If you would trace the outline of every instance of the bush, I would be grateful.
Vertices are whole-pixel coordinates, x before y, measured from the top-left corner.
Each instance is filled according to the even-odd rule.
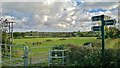
[[[51,39],[47,39],[46,42],[53,41]]]
[[[22,39],[23,37],[22,36],[18,36],[18,37],[15,38],[17,39]]]
[[[64,38],[60,39],[58,40],[67,40]]]
[[[68,44],[67,46],[69,47],[69,52],[68,57],[69,55],[69,61],[70,65],[74,65],[77,66],[75,65],[80,66],[102,66],[102,60],[101,62],[102,58],[101,54],[102,56],[100,48],[92,47],[77,46]],[[106,49],[105,52],[105,61],[104,59],[105,63],[105,64],[107,67],[112,66],[119,66],[120,62],[120,50],[114,49]]]
[[[102,67],[102,56],[101,49],[98,47],[91,47],[79,46],[71,44],[66,44],[68,45],[61,45],[53,48],[53,50],[56,49],[61,49],[59,50],[63,49],[67,49],[69,50],[65,52],[68,52],[64,54],[69,57],[66,58],[68,61],[67,65],[72,66],[98,66]],[[105,60],[105,66],[108,67],[115,66],[113,67],[118,67],[119,68],[120,66],[120,49],[112,49],[108,48],[110,49],[105,49],[105,57],[104,62]],[[60,61],[61,60],[58,60],[58,64]],[[55,64],[57,62],[56,60]]]

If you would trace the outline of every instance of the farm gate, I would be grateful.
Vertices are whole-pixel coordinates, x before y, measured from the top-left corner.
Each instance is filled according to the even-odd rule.
[[[67,65],[69,61],[68,57],[69,59],[69,57],[67,53],[68,49],[66,49],[62,46],[57,46],[59,47],[53,47],[52,50],[49,50],[48,62],[48,66],[53,66],[60,65],[64,66],[62,65]]]
[[[29,58],[30,62],[30,65],[35,66],[48,66],[48,56],[49,50],[54,46],[37,46],[35,47],[31,47],[30,50]]]
[[[19,66],[25,67],[26,68],[28,66],[47,66],[51,64],[48,64],[54,61],[54,59],[59,59],[57,60],[61,59],[63,60],[62,62],[63,66],[66,62],[66,57],[68,57],[64,55],[66,55],[66,50],[50,50],[53,49],[54,46],[42,46],[30,47],[28,48],[27,46],[23,45],[7,45],[3,44],[5,45],[1,45],[1,49],[2,55],[1,54],[2,60],[2,65],[3,67],[10,66],[14,67]],[[52,59],[52,60],[49,59],[53,58]],[[51,57],[50,55],[51,53]]]
[[[28,65],[28,60],[29,62],[28,55],[29,51],[27,46],[18,45],[14,45],[2,44],[0,49],[1,51],[2,67],[9,67],[7,66],[14,67],[18,66],[27,67]]]
[[[30,59],[30,65],[35,66],[44,66],[59,65],[66,65],[66,63],[68,63],[67,49],[56,49],[56,46],[37,46],[39,47],[34,47],[30,48],[29,61]],[[38,50],[39,48],[40,52]]]
[[[65,65],[66,64],[66,60],[67,56],[65,54],[66,50],[50,50],[49,53],[48,62],[48,66],[53,65]]]

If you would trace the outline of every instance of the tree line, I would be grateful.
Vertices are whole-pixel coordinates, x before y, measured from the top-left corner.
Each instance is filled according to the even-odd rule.
[[[78,31],[70,32],[40,32],[34,31],[36,32],[31,31],[29,32],[14,32],[13,35],[14,38],[40,38],[44,37],[42,38],[47,37],[96,37],[100,38],[101,37],[101,33],[99,32],[95,32],[91,31],[85,32]],[[120,37],[119,33],[120,35],[120,30],[116,29],[118,28],[112,27],[110,28],[106,28],[105,31],[105,37],[108,38],[119,38]]]
[[[40,32],[34,31],[36,32],[31,31],[29,32],[14,32],[13,35],[14,39],[19,38],[37,38],[52,37],[96,37],[100,38],[101,37],[101,33],[99,32],[95,32],[91,31],[85,32],[78,31],[70,32]],[[105,37],[108,38],[120,38],[120,34],[119,36],[120,33],[120,30],[116,29],[118,28],[112,27],[110,28],[106,28],[105,31]],[[9,35],[5,32],[2,32],[2,41],[3,43],[7,42],[8,36]]]

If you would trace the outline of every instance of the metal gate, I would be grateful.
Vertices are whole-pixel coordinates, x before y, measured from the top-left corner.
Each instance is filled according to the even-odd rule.
[[[27,46],[21,45],[11,45],[5,44],[3,45],[2,43],[1,47],[1,51],[2,63],[2,67],[10,66],[17,67],[15,66],[20,66],[27,67],[28,65],[28,60],[29,62],[28,57],[29,50]]]
[[[68,57],[64,55],[66,54],[64,53],[68,50],[50,50],[49,53],[48,62],[48,66],[53,65],[63,65],[67,62],[66,61],[65,59]],[[56,62],[56,60],[57,60],[57,61]]]
[[[30,65],[35,66],[48,66],[48,54],[49,50],[54,46],[37,46],[35,47],[31,47],[30,50],[29,58],[30,62]]]

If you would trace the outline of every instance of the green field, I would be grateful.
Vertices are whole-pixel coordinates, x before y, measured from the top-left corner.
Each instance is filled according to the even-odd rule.
[[[25,42],[31,43],[34,42],[38,42],[36,41],[41,42],[45,42],[47,40],[51,39],[53,41],[48,43],[53,44],[51,43],[59,44],[70,43],[80,45],[84,43],[85,42],[91,42],[96,40],[96,38],[94,37],[72,37],[68,38],[65,38],[64,39],[67,39],[63,41],[64,40],[59,40],[62,39],[64,38],[34,38],[26,39],[14,39],[14,43],[17,44],[25,44]],[[42,43],[42,45],[43,45],[43,44]]]
[[[100,39],[96,39],[96,37],[71,37],[67,38],[63,38],[65,39],[61,38],[36,38],[22,39],[14,39],[14,44],[21,46],[19,44],[27,46],[30,48],[31,48],[32,52],[44,52],[48,51],[51,47],[63,44],[74,44],[80,46],[84,44],[86,42],[100,42],[101,40]],[[111,48],[115,47],[116,44],[117,46],[118,39],[106,39],[106,46],[107,48]],[[32,44],[37,42],[41,42],[41,44],[36,44],[34,45]],[[51,41],[46,41],[49,40]]]
[[[44,49],[40,50],[42,49],[39,50],[39,46],[40,47],[45,47],[49,46],[47,47],[52,46],[63,44],[74,44],[80,46],[84,44],[86,42],[95,42],[96,40],[96,38],[94,37],[71,37],[69,38],[64,38],[66,40],[60,40],[63,39],[63,38],[37,38],[23,39],[16,39],[14,40],[14,44],[23,44],[30,47],[31,49],[31,47],[36,48],[38,48],[36,51],[40,51],[44,51]],[[41,44],[37,44],[33,45],[32,43],[36,43],[37,42],[41,42]],[[50,41],[45,41],[47,40],[52,40]],[[26,42],[26,43],[25,44],[25,42]]]
[[[47,63],[48,59],[47,61],[48,57],[48,53],[50,49],[54,46],[57,46],[63,44],[75,44],[77,46],[82,46],[84,43],[89,42],[100,42],[101,40],[100,39],[96,39],[96,37],[71,37],[67,38],[36,38],[22,39],[14,39],[14,44],[20,46],[21,45],[28,46],[31,52],[30,55],[31,60],[32,64],[41,63],[45,63],[43,62]],[[106,48],[116,48],[116,46],[118,43],[117,44],[118,40],[117,42],[118,39],[106,39]],[[32,44],[37,42],[41,42],[41,44],[34,44],[34,45]],[[51,40],[49,41],[46,40]]]
[[[30,56],[32,64],[41,63],[47,63],[48,59],[47,61],[48,57],[48,53],[50,49],[54,46],[56,46],[64,44],[74,44],[80,46],[84,44],[86,42],[92,42],[96,41],[96,38],[94,37],[72,37],[68,38],[36,38],[22,39],[14,39],[14,44],[18,46],[23,46],[21,45],[28,46],[30,51]],[[36,44],[34,45],[32,44],[37,42],[41,42],[41,44]],[[52,41],[47,41],[47,40],[51,40]]]

